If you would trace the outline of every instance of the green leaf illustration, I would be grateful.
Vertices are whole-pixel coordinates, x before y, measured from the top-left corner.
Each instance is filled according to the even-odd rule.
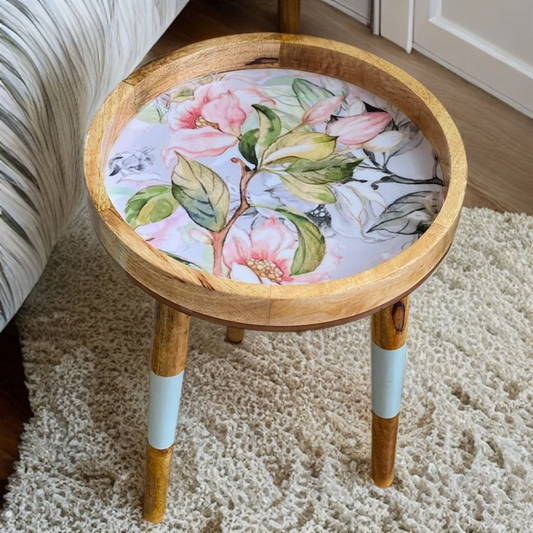
[[[258,160],[256,152],[256,146],[259,136],[259,129],[250,130],[243,134],[238,146],[239,150],[245,159],[250,163],[257,167],[258,163]]]
[[[409,235],[419,235],[424,233],[429,227],[433,218],[432,212],[437,212],[436,197],[434,191],[418,191],[402,196],[393,202],[380,214],[375,223],[367,232],[384,231],[391,233]]]
[[[253,104],[252,107],[257,111],[259,118],[259,134],[258,139],[259,155],[262,156],[263,152],[279,137],[281,130],[281,121],[275,112],[268,107],[257,104]]]
[[[183,155],[176,152],[178,156],[178,163],[175,167],[172,174],[172,192],[175,198],[186,210],[192,220],[201,226],[212,231],[220,231],[224,226],[228,214],[230,197],[227,186],[220,176],[208,167],[196,161],[189,159]]]
[[[250,204],[251,207],[267,209],[278,212],[292,222],[296,228],[298,235],[298,246],[292,262],[290,275],[298,275],[308,273],[314,271],[321,264],[326,252],[326,244],[325,239],[318,226],[311,221],[306,215],[295,209],[288,207],[277,207],[266,205],[254,204]]]
[[[142,109],[136,116],[136,118],[144,122],[155,124],[162,123],[165,115],[165,111],[161,110],[154,104],[149,104]]]
[[[191,87],[186,87],[182,89],[173,94],[172,95],[170,101],[172,102],[176,102],[180,103],[187,100],[193,99],[194,95],[194,91]]]
[[[306,110],[322,100],[335,96],[332,92],[313,83],[307,80],[299,78],[296,78],[293,83],[292,86],[294,92],[303,109]]]
[[[284,216],[295,225],[298,235],[298,247],[292,262],[290,275],[298,275],[308,273],[313,271],[319,266],[323,259],[326,251],[326,246],[325,239],[318,227],[302,213],[294,209],[286,207],[275,208],[275,210]]]
[[[341,182],[351,177],[355,169],[365,158],[357,158],[341,155],[331,155],[330,157],[317,161],[312,161],[301,159],[290,164],[285,170],[297,179],[305,183],[315,185]]]
[[[280,178],[287,189],[296,196],[301,199],[311,203],[326,204],[335,203],[337,199],[334,193],[328,185],[315,185],[302,182],[289,174],[280,174]]]
[[[324,159],[332,154],[335,149],[336,142],[336,138],[323,133],[315,132],[290,132],[278,138],[264,153],[263,160],[264,164],[275,163],[280,163],[284,161],[290,161],[294,158],[316,161]]]
[[[182,257],[167,251],[161,250],[164,254],[171,258],[188,266],[195,268],[199,270],[205,270],[202,266],[194,262]]]
[[[159,221],[164,219],[171,215],[179,205],[172,193],[170,185],[154,185],[146,188],[133,195],[128,201],[125,208],[125,217],[128,224],[134,229],[140,226]]]

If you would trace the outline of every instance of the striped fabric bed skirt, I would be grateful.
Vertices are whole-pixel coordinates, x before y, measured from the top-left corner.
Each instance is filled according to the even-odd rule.
[[[66,228],[79,205],[83,189],[82,160],[84,139],[93,115],[112,89],[133,70],[184,6],[188,0],[0,0],[0,331],[16,312],[40,276],[53,247]]]

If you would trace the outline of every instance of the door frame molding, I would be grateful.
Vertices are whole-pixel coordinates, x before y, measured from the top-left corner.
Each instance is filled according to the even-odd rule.
[[[374,14],[378,13],[379,21],[379,34],[398,45],[409,53],[411,52],[413,44],[414,26],[414,4],[415,0],[373,0],[373,6]]]

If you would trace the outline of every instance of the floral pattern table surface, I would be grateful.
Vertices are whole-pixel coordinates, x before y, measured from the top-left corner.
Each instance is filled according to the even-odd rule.
[[[366,90],[340,80],[307,72],[277,69],[252,69],[213,75],[185,82],[151,101],[127,124],[112,148],[106,171],[105,185],[112,203],[124,219],[144,240],[176,260],[219,276],[250,283],[283,284],[313,283],[350,276],[380,264],[400,253],[428,229],[444,202],[444,185],[437,158],[415,124],[396,108]]]

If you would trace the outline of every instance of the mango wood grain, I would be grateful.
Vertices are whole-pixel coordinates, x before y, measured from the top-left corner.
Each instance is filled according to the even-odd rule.
[[[242,342],[244,338],[245,333],[245,329],[231,327],[227,327],[225,340],[228,342],[235,344],[238,344]]]
[[[399,418],[399,413],[391,419],[382,418],[372,412],[372,476],[375,484],[382,488],[388,487],[392,482],[394,477],[394,469]],[[409,297],[406,297],[373,315],[371,321],[372,341],[381,348],[387,350],[395,350],[405,345],[407,338],[408,331]]]
[[[383,419],[372,412],[372,477],[375,485],[381,488],[385,488],[391,485],[393,481],[399,419],[399,414],[391,419]]]
[[[143,288],[158,299],[190,314],[229,324],[250,325],[255,329],[284,330],[319,327],[356,319],[387,306],[407,294],[430,274],[445,255],[452,242],[465,192],[467,172],[466,159],[460,135],[447,112],[435,97],[417,81],[393,65],[371,54],[347,45],[314,37],[280,34],[250,34],[219,38],[185,47],[147,65],[122,82],[104,104],[95,118],[88,135],[85,159],[85,173],[92,205],[92,220],[101,241],[118,264]],[[148,244],[130,228],[110,204],[104,185],[105,162],[118,133],[146,102],[179,83],[198,76],[238,69],[265,68],[295,68],[340,78],[369,90],[398,107],[417,124],[439,156],[446,185],[446,199],[441,211],[430,228],[418,241],[394,258],[374,268],[346,278],[316,284],[287,286],[251,284],[220,278],[188,267],[168,257]]]
[[[394,350],[400,348],[406,344],[408,329],[409,299],[410,298],[406,297],[401,300],[373,315],[371,322],[372,341],[384,350]]]
[[[293,34],[299,33],[300,19],[300,0],[278,0],[278,15],[280,31],[284,33]]]
[[[188,338],[190,317],[163,304],[156,303],[156,317],[151,362],[151,370],[159,376],[168,377],[177,375],[184,371],[187,353]],[[155,449],[148,443],[147,452],[143,512],[143,518],[150,522],[157,523],[161,521],[165,510],[172,456],[173,445],[163,450]]]
[[[168,306],[181,312],[200,319],[205,320],[228,327],[261,331],[280,332],[284,332],[305,331],[323,329],[342,325],[351,322],[354,318],[348,317],[327,322],[320,322],[308,325],[303,324],[290,326],[280,325],[258,325],[249,323],[237,322],[211,316],[203,315],[200,313],[188,310],[173,302],[171,302],[157,295],[142,285],[132,276],[128,275],[129,279],[141,288],[148,294]],[[431,271],[427,276],[421,279],[418,283],[403,294],[399,295],[396,300],[387,304],[382,307],[387,307],[407,296],[424,283],[431,274]],[[358,318],[363,318],[371,316],[381,310],[382,306],[367,310],[364,314],[359,315]],[[447,254],[447,251],[437,266],[443,261]]]
[[[156,303],[156,321],[152,351],[151,366],[152,371],[158,376],[167,377],[174,376],[182,372],[185,368],[190,320],[189,316],[170,308],[163,304]]]
[[[172,446],[164,450],[157,450],[148,444],[147,449],[147,461],[145,483],[143,509],[143,519],[153,523],[158,523],[162,521],[165,512],[173,448]]]

